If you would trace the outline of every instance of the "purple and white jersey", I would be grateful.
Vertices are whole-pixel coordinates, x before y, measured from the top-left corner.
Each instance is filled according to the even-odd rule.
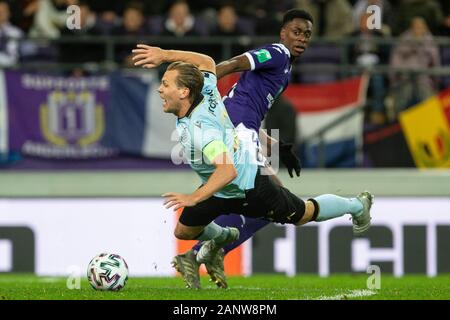
[[[243,72],[239,80],[230,90],[223,100],[229,116],[235,127],[241,122],[248,128],[258,132],[264,117],[276,98],[284,91],[288,84],[291,72],[290,53],[288,49],[280,43],[266,45],[257,49],[248,51],[245,54],[249,60],[251,66],[251,70]]]

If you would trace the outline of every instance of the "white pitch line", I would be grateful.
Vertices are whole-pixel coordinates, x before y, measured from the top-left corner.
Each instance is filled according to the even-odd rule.
[[[46,277],[44,278],[40,278],[39,277],[38,282],[51,283],[59,282],[65,279],[63,278],[56,278],[50,277]]]
[[[3,283],[34,283],[38,282],[49,283],[54,283],[66,280],[63,278],[58,278],[48,277],[42,278],[36,277],[38,278],[18,278],[20,279],[15,278],[7,279],[9,278],[4,279],[0,279],[0,284]]]
[[[340,294],[332,296],[321,296],[315,299],[320,300],[342,300],[350,298],[357,298],[375,295],[378,292],[371,290],[353,290],[346,294]]]

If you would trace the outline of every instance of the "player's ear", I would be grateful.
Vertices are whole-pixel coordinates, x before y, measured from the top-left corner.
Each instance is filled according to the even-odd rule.
[[[285,40],[286,34],[286,30],[283,26],[283,28],[281,28],[280,33],[280,38],[281,40]]]
[[[190,90],[186,87],[182,88],[179,92],[179,98],[182,99],[187,98],[189,96],[190,92]]]

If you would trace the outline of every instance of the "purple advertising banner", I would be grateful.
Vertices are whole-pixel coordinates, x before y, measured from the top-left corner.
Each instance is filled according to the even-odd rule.
[[[4,170],[58,170],[79,169],[83,170],[122,169],[182,169],[186,166],[175,166],[168,157],[153,156],[149,153],[145,154],[141,151],[146,129],[146,98],[148,85],[138,77],[126,76],[119,73],[113,75],[82,77],[72,77],[30,73],[3,69],[0,90],[7,107],[7,127],[7,140],[0,144],[0,156],[3,148],[9,151],[9,157],[0,158],[0,168]]]
[[[113,150],[104,147],[99,144],[105,129],[105,117],[109,88],[109,82],[108,77],[90,77],[74,78],[6,71],[5,75],[9,118],[9,147],[11,151],[20,152],[25,156],[54,159],[82,159],[110,157],[114,154]]]

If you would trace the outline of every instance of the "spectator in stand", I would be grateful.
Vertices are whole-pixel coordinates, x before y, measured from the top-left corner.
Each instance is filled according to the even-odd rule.
[[[189,6],[191,11],[192,12],[197,15],[197,14],[201,14],[202,12],[211,8],[212,9],[216,11],[220,9],[219,8],[223,6],[224,2],[224,0],[197,0],[193,1],[188,1],[190,2]],[[228,3],[233,5],[236,0],[226,0],[227,2]]]
[[[119,24],[119,20],[123,13],[128,1],[124,0],[110,0],[106,1],[90,0],[88,3],[92,11],[96,12],[97,20],[98,20],[97,24],[102,28],[103,32],[109,32],[113,28]]]
[[[442,10],[444,17],[440,26],[439,26],[437,35],[441,36],[448,37],[450,36],[450,1],[446,0],[441,2]]]
[[[231,37],[239,36],[245,34],[238,26],[238,16],[235,7],[231,5],[224,5],[218,10],[217,15],[217,24],[214,31],[213,30],[213,35],[220,36],[233,36]]]
[[[443,21],[440,26],[439,26],[437,35],[441,36],[450,37],[450,13],[448,13],[443,20]]]
[[[411,21],[414,17],[422,17],[425,21],[431,33],[436,34],[438,26],[442,23],[443,17],[441,6],[439,2],[435,0],[402,0],[400,5],[398,8],[398,13],[396,14],[397,24],[396,30],[393,34],[398,35],[406,31],[410,27]]]
[[[41,37],[46,38],[55,39],[59,37],[62,29],[66,26],[67,12],[67,6],[79,4],[77,0],[39,0],[38,7],[34,17],[34,21],[29,34],[32,37]]]
[[[392,52],[390,64],[393,68],[400,68],[408,70],[435,68],[440,66],[440,60],[439,47],[434,43],[433,38],[424,19],[420,17],[414,17],[411,21],[410,27],[405,33],[401,35],[398,43]],[[395,114],[405,109],[410,106],[428,98],[435,94],[437,89],[437,82],[432,76],[425,74],[417,74],[408,76],[407,74],[396,74],[391,77],[391,82],[394,101],[394,110]]]
[[[315,28],[314,32],[316,36],[323,37],[337,38],[345,36],[352,32],[352,8],[348,0],[296,0],[297,7],[310,13],[315,21]]]
[[[283,16],[285,12],[295,7],[295,0],[260,0],[244,1],[234,0],[237,11],[248,17],[252,17],[255,21],[255,34],[263,36],[278,36],[280,27],[281,27]],[[305,9],[300,7],[299,7],[299,9]]]
[[[14,65],[18,62],[19,56],[19,38],[23,37],[23,32],[17,27],[12,25],[10,22],[10,8],[8,2],[4,0],[0,0],[0,67],[6,67]]]
[[[386,35],[392,35],[392,29],[394,25],[393,20],[394,19],[393,14],[392,7],[388,0],[358,0],[353,7],[353,26],[355,30],[359,29],[360,23],[360,19],[362,15],[367,13],[367,8],[372,5],[376,5],[376,6],[380,7],[382,16],[381,19],[381,32]]]
[[[112,34],[116,36],[142,37],[148,35],[149,33],[143,11],[143,7],[141,3],[136,2],[132,2],[126,7],[124,11],[121,25],[112,30]],[[134,44],[125,44],[116,46],[116,61],[127,66],[133,66],[131,51],[134,47]]]
[[[85,43],[60,43],[60,62],[67,63],[86,63],[93,62],[97,63],[103,61],[105,57],[104,43],[97,43],[87,42]],[[79,5],[80,7],[80,24],[81,28],[71,30],[67,28],[62,29],[61,35],[65,37],[78,37],[81,41],[84,37],[95,36],[100,36],[103,34],[97,24],[97,18],[95,12],[91,11],[89,4],[85,1],[80,1]],[[81,76],[82,72],[77,68],[74,73]]]
[[[29,31],[33,23],[34,17],[38,9],[39,4],[39,0],[17,0],[9,2],[11,11],[11,23],[19,27],[24,33],[28,34]]]
[[[122,0],[117,0],[99,1],[91,0],[89,2],[89,6],[93,12],[94,11],[97,16],[99,26],[100,25],[110,26],[112,27],[118,24],[118,21],[122,15],[123,11],[125,10],[126,2]]]
[[[374,66],[388,63],[389,57],[389,51],[388,46],[376,43],[375,40],[384,37],[384,34],[379,30],[368,28],[368,20],[371,16],[371,14],[365,13],[360,16],[360,23],[358,29],[351,33],[350,36],[353,37],[358,38],[358,41],[350,46],[349,51],[349,59],[350,63],[355,64],[361,67],[365,70],[369,70]],[[386,120],[384,104],[384,100],[386,93],[386,80],[383,74],[373,73],[370,77],[368,89],[371,103],[370,107],[367,111],[369,120],[372,124],[383,124]]]
[[[163,31],[162,35],[169,36],[181,37],[186,36],[193,36],[200,35],[195,26],[196,21],[194,16],[190,13],[190,9],[188,3],[183,0],[178,0],[170,7],[168,17],[164,22]]]
[[[217,13],[217,22],[213,30],[212,35],[222,37],[237,37],[251,34],[251,30],[245,30],[239,23],[239,17],[234,6],[230,4],[227,4],[221,7],[220,7]],[[217,60],[221,60],[228,57],[223,57],[224,51],[223,46],[213,46],[208,54]],[[247,45],[239,44],[232,44],[231,47],[231,52],[229,52],[229,56],[235,56],[248,49]]]
[[[162,15],[160,14],[167,11],[168,1],[166,0],[144,0],[142,4],[143,4],[144,16],[149,17],[149,16]]]
[[[191,42],[189,43],[178,41],[179,38],[187,37],[204,36],[209,32],[207,23],[202,24],[202,20],[191,14],[190,9],[187,2],[183,0],[178,0],[170,6],[168,16],[163,23],[163,30],[161,34],[162,36],[173,37],[174,41],[172,44],[165,43],[164,46],[169,46],[175,50],[180,50],[200,52],[206,54],[211,54],[214,49],[213,45],[203,42]]]

